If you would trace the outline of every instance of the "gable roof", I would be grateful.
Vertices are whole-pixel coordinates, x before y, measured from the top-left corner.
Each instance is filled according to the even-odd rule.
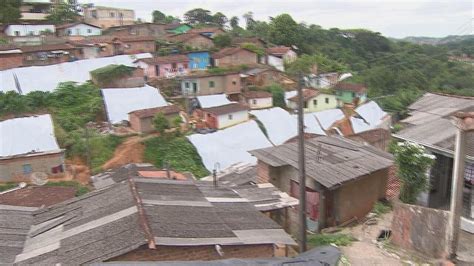
[[[63,29],[75,26],[81,24],[96,28],[101,29],[101,27],[91,24],[84,22],[73,22],[75,23],[70,23],[66,24],[58,25],[55,26],[56,29]]]
[[[262,42],[260,43],[265,44],[268,43],[264,40],[260,38],[256,37],[235,37],[232,39],[232,43],[235,44],[249,43],[253,43]]]
[[[243,93],[243,97],[248,99],[259,98],[270,98],[272,97],[272,93],[266,91],[262,91],[260,90],[258,91],[247,91]]]
[[[176,63],[189,62],[190,60],[186,55],[182,55],[181,54],[177,55],[161,56],[150,58],[139,59],[136,61],[142,61],[150,65],[167,64],[172,63]]]
[[[78,48],[72,45],[65,43],[63,44],[51,44],[35,45],[21,46],[19,49],[25,53],[34,52],[48,51],[65,50],[71,50],[78,49]]]
[[[177,28],[181,26],[187,26],[191,28],[192,28],[192,26],[188,24],[178,23],[169,23],[171,24],[166,24],[165,29],[168,30],[172,30]]]
[[[266,52],[269,54],[280,56],[283,55],[292,50],[291,47],[283,46],[278,46],[274,47],[271,47],[266,49]]]
[[[236,53],[244,51],[256,54],[254,52],[244,48],[238,47],[228,47],[222,49],[217,52],[212,54],[212,58],[219,59],[227,56],[232,55]]]
[[[284,231],[280,226],[260,212],[246,199],[230,188],[222,186],[215,188],[211,182],[202,182],[155,179],[134,177],[89,193],[77,198],[45,208],[5,207],[0,206],[0,213],[4,214],[8,210],[6,219],[0,219],[0,239],[5,239],[14,232],[22,236],[16,241],[1,241],[1,244],[18,248],[6,250],[2,248],[2,253],[8,252],[7,258],[0,258],[4,263],[38,264],[70,264],[77,265],[105,261],[146,245],[191,246],[232,244],[241,245],[266,244],[297,244]]]
[[[234,113],[237,112],[244,111],[248,110],[248,107],[245,106],[238,103],[232,103],[224,105],[210,107],[208,108],[203,108],[204,111],[210,113],[217,115],[221,115]]]
[[[162,113],[165,115],[175,114],[180,112],[181,110],[178,106],[173,104],[173,105],[151,108],[136,110],[128,113],[130,114],[128,115],[132,114],[140,118],[152,117],[156,115],[158,113]]]
[[[306,88],[307,89],[303,89],[303,100],[306,101],[307,101],[321,94],[321,91],[316,89],[312,89]],[[287,99],[288,101],[297,102],[298,102],[298,94],[296,94],[296,95],[292,97]]]
[[[333,189],[346,183],[379,170],[387,168],[393,165],[392,156],[388,153],[379,150],[374,147],[355,142],[347,139],[336,137],[322,136],[310,139],[305,142],[306,162],[306,172],[308,176],[329,189]],[[298,169],[298,152],[297,143],[293,142],[273,147],[257,150],[250,151],[250,153],[262,161],[274,167],[289,165]]]
[[[217,27],[205,27],[203,28],[194,28],[189,30],[188,33],[197,33],[201,34],[204,33],[210,33],[208,32],[215,33],[220,31],[224,32],[225,31],[221,28]]]
[[[179,34],[171,35],[167,37],[168,40],[176,42],[185,42],[194,38],[205,38],[211,40],[213,39],[205,35],[198,33],[192,33],[186,32],[188,33],[183,33]]]
[[[367,91],[367,87],[363,84],[348,83],[344,82],[340,82],[336,84],[334,88],[337,90],[351,91],[354,92],[359,93],[363,93]]]
[[[0,204],[9,205],[32,207],[50,206],[67,200],[75,197],[76,192],[76,188],[72,187],[48,186],[26,186],[28,187],[21,188],[8,192],[3,192],[0,196]]]

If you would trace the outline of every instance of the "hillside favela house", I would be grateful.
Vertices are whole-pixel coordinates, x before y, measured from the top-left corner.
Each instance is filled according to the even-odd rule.
[[[272,93],[265,91],[247,91],[242,94],[242,99],[245,104],[249,106],[250,109],[256,109],[271,108],[273,105],[273,100]]]
[[[241,93],[241,81],[240,76],[238,72],[231,72],[227,73],[218,74],[206,73],[202,74],[200,73],[194,74],[181,78],[181,89],[183,94],[190,95],[207,95],[224,93],[228,95],[239,94]]]
[[[176,119],[181,117],[179,115],[181,111],[177,105],[169,105],[167,106],[158,107],[152,108],[142,109],[129,112],[129,117],[130,127],[135,131],[141,133],[147,133],[155,131],[153,124],[153,119],[157,114],[162,113],[168,120],[172,125]]]
[[[134,24],[135,18],[135,14],[134,10],[130,9],[126,9],[110,7],[98,6],[86,6],[83,10],[84,18],[84,22],[106,29],[110,27]]]
[[[212,54],[212,58],[214,62],[214,66],[217,67],[240,66],[238,65],[254,65],[258,63],[258,55],[254,52],[247,49],[242,48],[238,47],[227,47],[229,48],[224,48],[217,52]]]
[[[64,152],[58,145],[54,133],[53,124],[50,114],[10,119],[0,122],[0,181],[4,182],[9,181],[29,181],[33,172],[40,172],[49,175],[62,174],[64,171]]]
[[[408,107],[410,116],[400,122],[405,126],[402,130],[392,136],[399,140],[412,142],[424,146],[430,153],[436,157],[434,165],[431,167],[429,175],[430,183],[430,190],[419,197],[418,203],[431,208],[444,209],[449,209],[449,205],[451,194],[452,175],[454,162],[453,158],[456,132],[456,127],[451,120],[451,116],[458,112],[474,112],[474,97],[467,97],[448,95],[430,93],[426,93],[414,103]],[[463,206],[461,224],[461,228],[474,234],[474,133],[470,132],[466,134],[466,150],[463,199]]]
[[[72,23],[60,25],[56,26],[56,32],[57,36],[90,36],[101,35],[101,28],[97,26],[90,24],[82,22],[75,22],[77,23]]]
[[[339,106],[339,102],[335,95],[329,92],[322,90],[307,88],[303,89],[303,96],[304,104],[303,108],[304,112],[316,112],[331,109],[337,108]],[[296,110],[298,106],[298,94],[288,99],[288,107],[294,110]]]
[[[0,70],[2,70],[19,67],[23,65],[23,53],[21,49],[14,45],[10,45],[6,44],[4,45],[0,45]]]
[[[277,246],[284,247],[297,244],[278,224],[263,214],[247,199],[231,188],[222,186],[214,187],[211,182],[203,182],[142,177],[149,176],[146,170],[138,174],[127,169],[119,174],[127,173],[124,181],[116,183],[110,177],[109,185],[80,197],[44,208],[30,208],[9,206],[8,210],[0,209],[3,218],[0,222],[1,227],[7,230],[0,231],[0,237],[15,237],[15,244],[4,240],[0,245],[2,252],[0,263],[29,265],[60,264],[77,265],[101,262],[209,260],[231,258],[270,258],[276,255]],[[20,227],[17,221],[22,221]]]
[[[367,88],[366,86],[362,84],[358,84],[343,82],[338,82],[334,87],[336,94],[337,97],[342,103],[360,105],[358,104],[364,103],[367,99]]]
[[[204,108],[202,110],[203,118],[208,128],[221,129],[228,127],[245,122],[249,119],[248,111],[247,107],[238,103],[231,103],[229,104]]]
[[[209,51],[191,51],[186,53],[186,54],[189,59],[189,68],[192,70],[201,70],[206,69],[211,66],[210,65],[210,55]]]
[[[197,33],[190,33],[188,32],[186,33],[179,34],[167,36],[167,40],[174,43],[178,43],[183,45],[189,47],[196,49],[209,49],[214,47],[214,44],[213,39],[205,35]]]
[[[165,56],[151,58],[139,59],[136,62],[137,65],[145,70],[145,74],[147,78],[171,78],[179,76],[186,76],[189,72],[189,65],[190,59],[185,55],[171,55]]]
[[[305,141],[306,163],[306,191],[308,222],[308,228],[312,230],[340,224],[352,219],[360,219],[366,216],[372,209],[376,201],[385,197],[389,168],[393,163],[391,155],[373,147],[342,138],[322,136]],[[257,169],[257,175],[261,182],[270,182],[283,191],[288,193],[292,196],[298,198],[299,193],[298,176],[298,155],[296,142],[291,142],[279,146],[250,151],[258,160]],[[291,233],[297,233],[297,224],[292,222],[297,220],[297,212],[291,209],[289,218]],[[323,194],[324,201],[320,203],[320,193]]]
[[[281,46],[277,46],[275,47],[267,48],[266,51],[266,64],[272,66],[281,71],[285,71],[284,65],[292,62],[296,60],[297,56],[296,52],[291,49],[291,47]]]

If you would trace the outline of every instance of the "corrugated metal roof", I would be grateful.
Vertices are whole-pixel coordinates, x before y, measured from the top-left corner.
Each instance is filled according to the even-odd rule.
[[[307,176],[312,178],[327,188],[332,188],[346,182],[382,169],[389,167],[393,165],[392,156],[385,152],[377,150],[371,146],[365,145],[346,139],[335,137],[320,136],[306,141],[305,144]],[[288,143],[276,147],[250,151],[251,154],[264,162],[276,167],[288,165],[298,169],[298,152],[297,143]]]

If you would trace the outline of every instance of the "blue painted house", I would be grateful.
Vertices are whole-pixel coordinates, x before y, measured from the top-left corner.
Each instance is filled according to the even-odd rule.
[[[207,69],[210,65],[210,55],[209,51],[194,51],[192,52],[188,52],[187,55],[189,59],[189,67],[191,70],[202,69]]]

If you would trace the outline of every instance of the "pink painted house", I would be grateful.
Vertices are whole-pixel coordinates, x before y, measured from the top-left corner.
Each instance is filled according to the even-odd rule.
[[[169,56],[163,56],[151,58],[139,59],[135,61],[137,66],[144,69],[146,78],[173,78],[179,76],[184,76],[190,73],[189,64],[189,58],[185,55],[171,55]]]

